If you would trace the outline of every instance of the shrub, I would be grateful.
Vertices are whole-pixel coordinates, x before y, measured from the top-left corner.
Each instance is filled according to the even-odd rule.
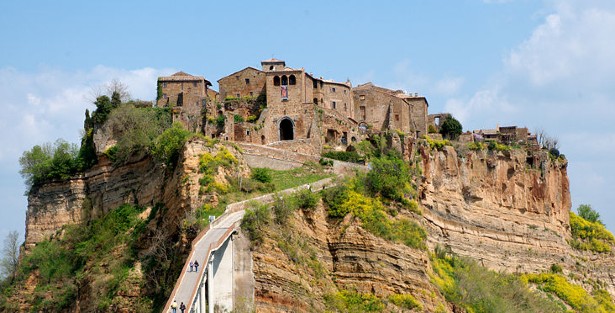
[[[580,250],[587,250],[600,253],[610,252],[615,244],[615,238],[600,222],[592,222],[582,218],[570,211],[570,224],[572,236],[572,239],[569,244],[574,248]]]
[[[274,212],[275,216],[275,222],[280,225],[285,225],[295,208],[294,205],[289,197],[280,197],[276,196],[276,199],[272,208]]]
[[[218,128],[223,128],[225,124],[225,116],[223,115],[218,115],[215,120],[215,123]]]
[[[333,160],[323,159],[325,158],[320,158],[319,163],[320,165],[325,166],[333,166]]]
[[[541,274],[526,274],[521,277],[524,281],[538,285],[538,288],[546,292],[554,293],[559,298],[565,302],[573,308],[582,312],[606,312],[605,307],[587,293],[581,286],[570,283],[565,277],[559,274],[550,274],[545,273]]]
[[[485,149],[486,147],[486,145],[484,143],[480,142],[471,142],[467,144],[468,148],[469,149],[475,151],[481,151]]]
[[[269,208],[265,205],[254,205],[254,207],[245,211],[245,214],[241,222],[241,228],[247,233],[249,238],[253,244],[258,244],[262,243],[264,236],[264,229],[266,225],[270,223],[271,219]]]
[[[381,299],[371,294],[364,294],[348,290],[343,290],[336,293],[325,295],[325,304],[331,309],[340,312],[382,312],[385,308],[385,306]]]
[[[295,200],[298,207],[305,210],[310,210],[315,209],[320,199],[319,194],[315,193],[308,189],[302,189],[298,191],[292,196],[296,199]]]
[[[508,151],[511,149],[510,146],[496,142],[497,141],[489,141],[488,145],[488,149],[491,151],[495,150],[496,151],[502,152],[503,151]]]
[[[235,124],[236,123],[240,123],[244,122],[244,118],[241,115],[235,114],[233,118]]]
[[[410,294],[393,294],[388,297],[389,301],[390,301],[395,305],[403,309],[410,310],[417,308],[422,311],[422,307],[420,303]]]
[[[370,193],[376,196],[380,195],[387,199],[400,201],[413,192],[410,182],[411,182],[410,168],[408,164],[400,158],[393,156],[387,156],[379,158],[374,158],[370,164],[372,169],[365,175],[365,186]]]
[[[431,124],[428,127],[428,133],[438,133],[438,132],[435,126]]]
[[[182,124],[178,123],[174,123],[171,128],[167,129],[153,141],[151,148],[151,152],[154,158],[159,162],[169,165],[175,165],[179,158],[181,150],[187,140],[192,135],[189,131],[183,128]]]
[[[555,263],[551,265],[550,270],[551,272],[555,274],[562,273],[563,271],[563,270],[560,264]]]
[[[328,215],[332,217],[342,217],[346,216],[349,212],[348,207],[343,205],[349,198],[349,189],[346,185],[342,184],[327,189],[323,191],[323,201],[327,204],[328,208]]]
[[[273,177],[272,176],[271,170],[267,168],[252,168],[251,178],[257,181],[264,183],[268,183],[272,182]]]
[[[432,139],[428,136],[426,136],[425,139],[427,142],[430,148],[431,149],[442,150],[444,146],[450,145],[450,143],[448,140],[444,139],[442,140]]]
[[[346,162],[360,163],[364,161],[364,159],[355,151],[328,151],[324,153],[321,156],[329,158]]]
[[[502,273],[498,273],[488,270],[471,260],[446,255],[439,257],[434,254],[430,257],[433,271],[430,275],[430,279],[441,291],[447,300],[467,312],[517,312],[521,313],[528,312],[559,312],[563,311],[556,303],[543,297],[527,288],[523,281],[516,276]]]

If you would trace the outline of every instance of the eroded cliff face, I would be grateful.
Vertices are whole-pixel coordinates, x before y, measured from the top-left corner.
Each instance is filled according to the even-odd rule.
[[[554,263],[564,266],[565,272],[573,273],[573,280],[591,290],[591,280],[602,283],[611,294],[615,294],[615,282],[613,272],[615,268],[612,254],[597,254],[573,250],[568,243],[570,239],[569,211],[571,206],[566,160],[551,160],[545,151],[528,152],[524,150],[514,150],[501,152],[471,151],[459,155],[453,147],[447,146],[441,151],[431,150],[426,147],[419,148],[422,158],[423,180],[420,191],[424,225],[428,231],[428,242],[431,247],[443,246],[462,256],[471,257],[490,269],[508,272],[546,272]]]
[[[322,205],[312,212],[298,212],[285,227],[273,226],[268,228],[265,241],[253,251],[255,286],[255,301],[257,312],[325,312],[326,298],[341,290],[350,290],[385,298],[394,294],[412,294],[420,301],[427,312],[433,312],[438,304],[446,302],[429,280],[429,257],[427,251],[410,248],[402,244],[391,243],[368,232],[362,228],[357,220],[349,216],[343,220],[329,220]],[[401,312],[401,309],[391,304],[387,304],[386,312]]]

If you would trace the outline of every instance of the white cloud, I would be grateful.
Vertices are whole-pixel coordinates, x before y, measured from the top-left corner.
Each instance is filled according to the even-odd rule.
[[[496,127],[495,123],[528,126],[532,131],[540,127],[559,139],[561,150],[568,157],[573,205],[589,203],[599,210],[608,227],[615,231],[615,213],[611,207],[615,200],[615,195],[611,192],[615,186],[615,167],[611,159],[615,152],[615,127],[613,121],[615,117],[615,89],[612,84],[615,80],[615,42],[611,39],[615,31],[615,3],[607,1],[551,1],[550,12],[528,38],[510,52],[503,60],[502,69],[472,95],[451,97],[446,103],[445,109],[458,116],[466,129]]]
[[[434,91],[440,94],[445,95],[452,95],[457,93],[461,88],[465,80],[461,77],[447,77],[440,80],[435,83]]]

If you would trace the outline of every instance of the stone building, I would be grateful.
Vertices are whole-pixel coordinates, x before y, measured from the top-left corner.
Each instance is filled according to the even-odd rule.
[[[354,119],[361,124],[366,126],[373,131],[379,132],[388,131],[399,131],[419,137],[427,133],[427,121],[428,103],[425,97],[414,95],[410,95],[400,90],[392,90],[377,86],[370,82],[355,87],[352,91],[354,95]]]
[[[212,94],[208,89],[212,84],[202,76],[194,76],[180,71],[170,76],[163,77],[159,77],[157,82],[158,90],[158,95],[156,103],[156,107],[170,107],[172,111],[173,121],[179,121],[188,129],[192,131],[201,131],[203,126],[203,114],[204,108],[210,101],[208,96]]]

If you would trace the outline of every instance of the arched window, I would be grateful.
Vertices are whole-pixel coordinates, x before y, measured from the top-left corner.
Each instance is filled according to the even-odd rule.
[[[318,81],[314,80],[313,81],[313,88],[316,89],[318,88]]]
[[[269,70],[274,70],[275,68],[272,64],[269,68]]]
[[[283,75],[281,79],[281,83],[283,86],[288,85],[288,77],[285,75]]]
[[[296,79],[294,75],[290,75],[289,78],[289,85],[295,85],[296,83]]]
[[[318,104],[318,99],[317,98],[313,98],[313,102],[314,104]]]
[[[280,86],[280,78],[279,76],[275,76],[273,80],[274,86]]]

